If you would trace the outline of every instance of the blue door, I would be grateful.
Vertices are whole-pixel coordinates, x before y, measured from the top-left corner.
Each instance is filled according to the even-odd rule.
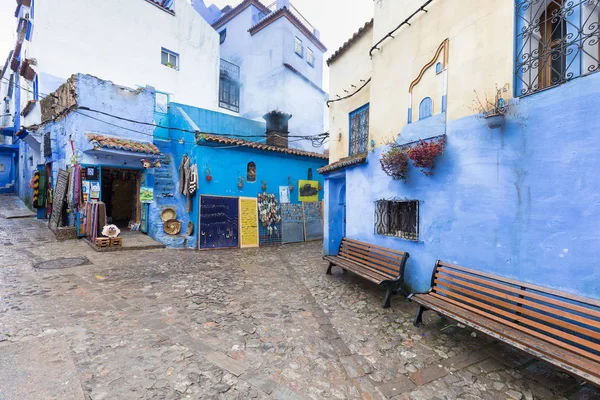
[[[234,248],[239,247],[238,231],[239,225],[239,211],[238,198],[205,196],[201,196],[200,213],[200,226],[199,237],[201,249],[228,248]]]
[[[16,174],[15,167],[14,163],[15,159],[13,155],[15,154],[12,150],[8,151],[3,151],[0,148],[0,193],[4,194],[11,193],[15,193],[15,186]]]

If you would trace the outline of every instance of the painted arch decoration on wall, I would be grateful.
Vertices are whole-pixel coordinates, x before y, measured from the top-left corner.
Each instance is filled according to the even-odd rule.
[[[434,67],[436,75],[442,75],[442,87],[441,112],[446,112],[447,78],[447,69],[449,57],[449,39],[445,39],[438,47],[434,55],[421,69],[418,75],[411,83],[409,87],[409,98],[408,121],[409,124],[413,122],[413,92],[415,88],[421,81],[426,73],[430,68]],[[434,111],[433,106],[433,102],[429,94],[422,98],[419,104],[419,119],[423,119],[433,115]]]

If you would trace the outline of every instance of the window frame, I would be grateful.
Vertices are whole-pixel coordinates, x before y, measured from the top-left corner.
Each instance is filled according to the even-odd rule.
[[[427,96],[423,98],[419,104],[419,121],[433,116],[433,102],[432,98]],[[429,109],[427,110],[426,106],[428,106]],[[428,111],[428,114],[425,112]]]
[[[223,28],[219,33],[220,39],[220,45],[221,45],[226,41],[227,33],[227,28]]]
[[[162,114],[168,114],[168,108],[170,101],[170,94],[165,92],[159,91],[155,91],[154,101],[155,103],[154,108],[154,112]],[[159,111],[157,108],[157,97],[158,95],[162,95],[166,96],[166,107],[165,111]]]
[[[304,58],[304,45],[302,40],[296,36],[295,37],[295,45],[294,50],[295,54],[301,58]]]
[[[349,113],[348,138],[348,155],[351,156],[368,152],[369,132],[370,103],[368,103]],[[359,115],[360,123],[358,132],[361,137],[355,141],[360,143],[358,143],[358,151],[354,151],[357,149],[353,149],[355,140],[353,136],[353,118],[357,115]],[[366,126],[366,133],[360,130]]]
[[[395,199],[391,200],[383,199],[375,200],[374,235],[389,237],[416,242],[420,242],[420,201],[415,199]],[[407,224],[411,221],[402,222],[400,219],[402,215],[401,205],[410,206],[414,207],[414,231],[404,231],[399,229],[394,233],[390,231],[395,230],[394,226],[401,228],[403,224]],[[392,218],[390,207],[397,207],[396,211],[401,213],[395,217],[399,219],[393,224],[390,222]],[[387,214],[387,221],[383,214]]]
[[[307,47],[306,50],[306,58],[308,65],[309,65],[314,68],[315,64],[315,57],[314,52],[311,48]]]
[[[252,161],[250,161],[249,163],[248,161],[247,168],[246,181],[249,183],[255,183],[257,180],[257,170],[256,163]],[[252,173],[253,171],[254,179],[252,180],[250,179],[251,169],[253,168]]]
[[[162,47],[161,48],[161,65],[163,65],[169,68],[177,70],[180,70],[180,55],[177,53],[166,48]],[[167,63],[163,63],[162,59],[163,53],[167,54]],[[171,62],[173,56],[174,57],[176,62],[175,65]],[[171,65],[171,67],[168,66],[169,62]]]

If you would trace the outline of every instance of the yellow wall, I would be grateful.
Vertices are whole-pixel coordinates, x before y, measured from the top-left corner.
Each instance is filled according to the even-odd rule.
[[[329,93],[331,101],[337,98],[336,94],[342,97],[354,92],[364,84],[361,80],[366,80],[371,77],[371,62],[368,52],[372,44],[373,30],[369,29],[366,33],[337,59],[330,64],[330,86]],[[367,84],[359,93],[348,99],[330,104],[329,113],[331,138],[329,146],[330,164],[348,155],[349,143],[348,144],[349,114],[370,101],[371,84]],[[338,141],[340,131],[343,137]],[[349,93],[344,92],[345,88]]]
[[[360,80],[372,76],[372,81],[363,91],[349,99],[330,104],[330,164],[348,155],[349,113],[365,104],[370,103],[370,139],[374,139],[377,147],[393,141],[408,122],[408,108],[412,105],[412,120],[417,122],[419,102],[425,97],[432,97],[434,115],[441,112],[443,89],[443,74],[435,74],[435,62],[425,73],[422,79],[414,88],[411,102],[409,102],[409,86],[418,76],[423,67],[434,57],[436,52],[445,39],[449,39],[447,74],[447,119],[451,120],[478,113],[474,108],[475,90],[483,100],[487,92],[488,98],[493,98],[496,85],[500,88],[508,84],[509,90],[503,94],[506,101],[512,96],[514,29],[514,2],[505,0],[436,0],[427,7],[429,13],[421,13],[411,20],[411,26],[404,26],[389,39],[379,46],[381,50],[374,50],[372,60],[367,56],[373,44],[383,37],[422,5],[423,0],[378,0],[374,2],[375,14],[374,27],[330,65],[330,98],[347,95],[343,90],[353,91],[352,84],[360,87]],[[436,61],[443,61],[443,51]],[[338,133],[342,131],[342,139],[338,140]]]

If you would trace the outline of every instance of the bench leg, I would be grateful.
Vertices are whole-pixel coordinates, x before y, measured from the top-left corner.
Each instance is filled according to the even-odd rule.
[[[427,310],[427,308],[426,308],[421,305],[420,304],[416,315],[416,316],[414,320],[413,325],[417,327],[422,325],[423,324],[422,319],[423,312]]]
[[[329,263],[329,266],[326,273],[328,275],[332,275],[332,268],[334,265],[333,263]]]
[[[384,298],[383,308],[389,308],[391,305],[391,297],[393,293],[394,295],[394,291],[391,285],[387,285],[386,288],[387,289],[385,299]]]

